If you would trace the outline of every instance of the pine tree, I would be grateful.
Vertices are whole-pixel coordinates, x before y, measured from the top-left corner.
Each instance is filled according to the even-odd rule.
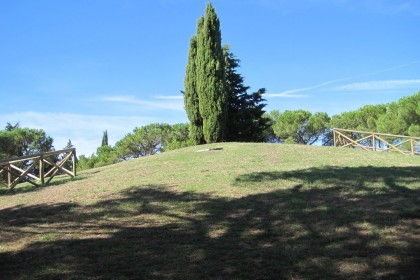
[[[252,142],[259,142],[266,141],[264,132],[270,127],[271,123],[270,119],[264,116],[264,108],[266,105],[262,96],[265,92],[264,88],[259,89],[258,91],[250,94],[247,91],[251,88],[244,85],[243,77],[236,70],[239,66],[240,60],[236,58],[230,50],[229,46],[224,46],[226,81],[226,86],[229,98],[228,105],[227,133],[226,137],[226,141]]]
[[[101,146],[103,147],[104,146],[108,146],[108,136],[107,131],[108,130],[104,131],[103,135],[102,142]]]
[[[196,64],[197,44],[197,40],[196,36],[193,36],[190,41],[190,46],[189,50],[188,61],[186,69],[186,74],[184,82],[184,101],[185,107],[190,123],[189,129],[190,139],[193,144],[204,144],[203,127],[203,121],[199,109],[199,100],[197,91],[196,78]]]
[[[221,38],[220,23],[214,8],[211,3],[208,2],[204,18],[199,20],[197,31],[197,54],[196,59],[197,89],[199,100],[199,108],[200,114],[203,120],[203,132],[205,141],[208,143],[223,141],[226,128],[228,101],[226,86],[223,49],[222,51]]]
[[[69,138],[68,141],[66,145],[63,149],[70,149],[74,148],[74,146]]]

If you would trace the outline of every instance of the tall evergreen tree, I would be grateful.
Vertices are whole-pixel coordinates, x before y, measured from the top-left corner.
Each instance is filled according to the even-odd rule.
[[[236,58],[230,50],[229,46],[224,46],[226,82],[226,87],[228,95],[228,115],[226,140],[229,141],[252,142],[258,142],[267,141],[265,132],[271,125],[271,120],[264,116],[264,108],[266,105],[262,96],[265,92],[264,88],[259,89],[258,91],[250,94],[248,93],[249,87],[244,85],[243,77],[236,70],[239,66],[240,60]]]
[[[189,131],[190,139],[193,144],[204,144],[203,127],[203,121],[199,109],[199,99],[197,91],[196,70],[197,41],[196,36],[193,36],[190,41],[190,46],[189,50],[188,61],[186,69],[186,74],[184,82],[184,101],[185,107],[188,117],[190,121]]]
[[[211,3],[207,3],[206,10],[204,18],[199,20],[197,31],[197,55],[196,57],[197,89],[199,100],[199,110],[203,120],[203,132],[205,141],[208,143],[223,141],[226,127],[228,103],[228,96],[227,98],[223,50],[221,43],[221,38],[220,23],[214,8]]]
[[[102,142],[101,146],[103,147],[104,146],[108,146],[108,136],[107,131],[108,130],[104,131],[103,135]]]

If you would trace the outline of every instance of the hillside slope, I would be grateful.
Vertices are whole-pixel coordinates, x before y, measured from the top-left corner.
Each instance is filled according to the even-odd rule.
[[[82,172],[74,179],[60,178],[55,184],[37,191],[21,188],[22,193],[0,196],[0,270],[6,279],[62,278],[79,279],[188,279],[322,279],[411,278],[419,274],[420,178],[420,159],[396,154],[365,152],[349,149],[291,145],[225,143],[182,149],[101,168]],[[196,152],[203,149],[217,147],[223,150]]]

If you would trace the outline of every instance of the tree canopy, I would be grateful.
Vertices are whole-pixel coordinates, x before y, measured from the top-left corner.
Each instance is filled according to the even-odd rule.
[[[420,136],[420,91],[414,95],[402,98],[398,101],[386,105],[386,113],[379,117],[377,126],[379,132],[407,135],[414,136]]]
[[[264,131],[271,126],[270,119],[266,117],[264,109],[266,105],[262,97],[265,92],[264,88],[259,89],[257,92],[252,93],[248,93],[249,87],[244,85],[244,80],[241,74],[237,73],[237,69],[240,65],[240,61],[230,50],[230,46],[224,46],[226,81],[226,88],[228,95],[228,114],[226,138],[227,141],[252,142],[262,142],[267,140]]]
[[[341,114],[333,116],[331,120],[331,126],[333,127],[345,129],[352,129],[357,130],[378,132],[378,120],[382,115],[386,113],[387,107],[386,105],[381,104],[379,105],[368,105],[361,108],[357,110],[349,112],[345,112]]]
[[[54,150],[53,142],[53,138],[47,135],[44,130],[38,129],[21,128],[19,123],[12,125],[8,122],[4,130],[0,130],[0,158],[10,158],[35,154]]]
[[[273,123],[273,130],[276,136],[278,137],[286,143],[292,143],[312,145],[324,136],[328,128],[330,119],[326,113],[318,113],[312,114],[310,111],[300,110],[293,111],[287,110],[281,114],[277,109],[269,113]]]

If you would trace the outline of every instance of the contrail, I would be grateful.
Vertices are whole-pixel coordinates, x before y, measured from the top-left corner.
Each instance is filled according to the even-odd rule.
[[[337,79],[335,80],[328,81],[312,86],[303,88],[288,90],[279,93],[275,93],[265,94],[265,97],[274,97],[293,98],[299,98],[308,97],[308,95],[294,94],[297,93],[307,91],[314,89],[319,88],[335,83],[339,81],[346,80],[344,79]]]
[[[394,66],[381,70],[363,74],[355,76],[337,79],[329,81],[324,82],[313,86],[302,88],[288,90],[278,93],[273,93],[267,94],[264,96],[268,98],[272,97],[295,98],[309,97],[307,96],[309,95],[295,94],[293,93],[298,93],[307,91],[319,88],[322,88],[328,85],[343,81],[347,81],[359,78],[366,77],[395,70],[416,64],[420,63],[420,60],[416,60],[409,63]]]
[[[369,73],[364,74],[350,78],[348,79],[354,79],[356,78],[369,76],[381,73],[383,73],[391,71],[402,68],[416,64],[420,63],[420,60],[418,60],[408,63],[395,66],[381,70]]]

